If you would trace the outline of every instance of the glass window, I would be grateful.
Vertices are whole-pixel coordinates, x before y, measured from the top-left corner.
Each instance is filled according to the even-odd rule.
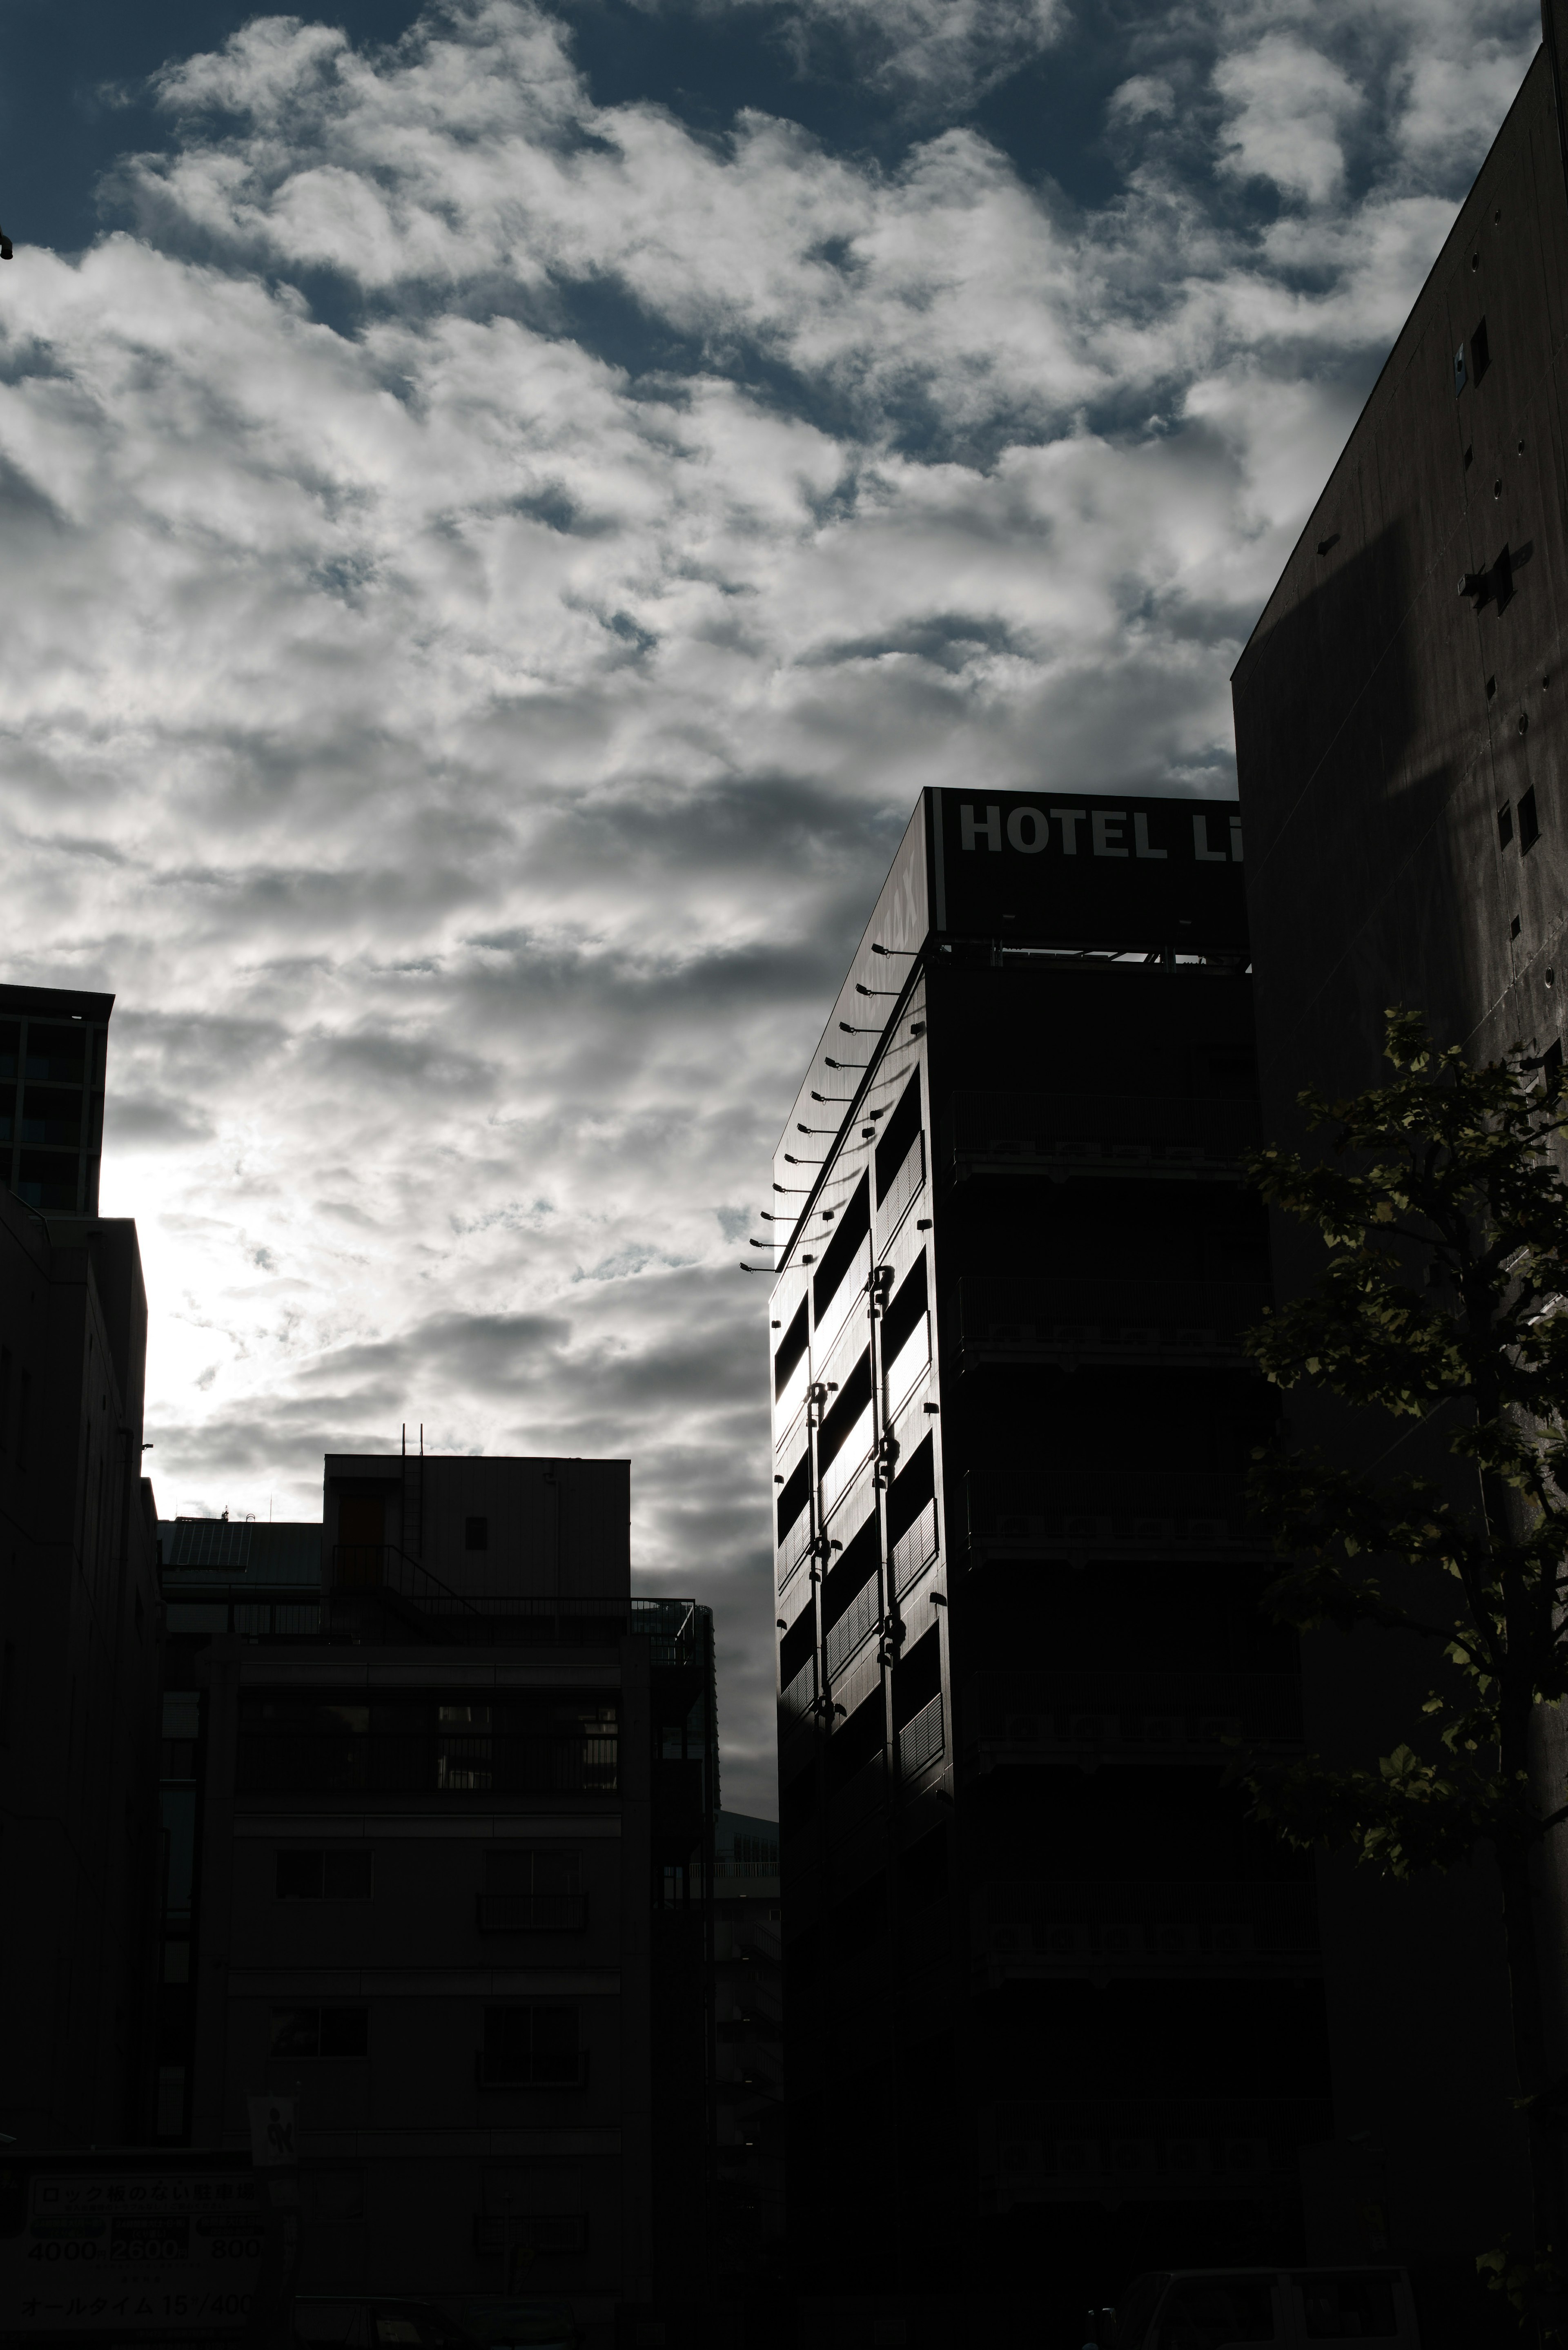
[[[580,1891],[580,1855],[576,1851],[492,1849],[485,1855],[485,1890],[498,1894],[573,1896]]]
[[[483,2077],[494,2085],[540,2085],[575,2084],[580,2076],[576,2011],[566,2007],[509,2007],[486,2010]]]
[[[1182,2280],[1175,2285],[1162,2312],[1159,2332],[1159,2350],[1227,2350],[1227,2345],[1269,2345],[1276,2341],[1272,2282],[1268,2277],[1220,2277]]]
[[[279,1899],[312,1899],[320,1898],[322,1892],[323,1856],[320,1852],[302,1851],[279,1851],[276,1856],[275,1894]]]
[[[1334,2278],[1311,2278],[1300,2281],[1307,2340],[1397,2339],[1398,2331],[1392,2278],[1347,2276]]]
[[[312,2058],[362,2059],[368,2054],[368,2009],[345,2007],[312,2008],[272,2010],[272,2054],[278,2059],[306,2059]]]
[[[466,1516],[464,1523],[464,1547],[471,1552],[483,1552],[488,1550],[488,1517],[481,1516]]]

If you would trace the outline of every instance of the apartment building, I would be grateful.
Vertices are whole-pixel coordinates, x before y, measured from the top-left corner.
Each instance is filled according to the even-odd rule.
[[[188,1922],[169,1919],[188,2054],[183,2127],[202,2145],[243,2143],[249,2094],[296,2095],[302,2118],[303,2288],[399,2290],[462,2306],[565,2297],[591,2340],[608,2341],[617,2307],[706,2289],[712,2178],[711,1866],[717,1773],[711,1617],[689,1602],[630,1597],[628,1463],[410,1456],[327,1456],[319,1528],[226,1528],[184,1522],[163,1529],[171,1625],[167,1709],[183,1711],[194,1834]],[[303,1580],[309,1531],[316,1534],[317,1586]]]

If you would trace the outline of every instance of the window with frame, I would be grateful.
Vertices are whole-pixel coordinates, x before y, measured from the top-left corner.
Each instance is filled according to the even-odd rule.
[[[489,2007],[484,2012],[484,2039],[480,2059],[481,2086],[578,2086],[587,2079],[587,2052],[580,2047],[576,2008],[560,2005]]]
[[[288,2060],[335,2059],[365,2059],[368,2055],[369,2010],[362,2006],[275,2008],[271,2015],[271,2054],[275,2059]]]
[[[493,1847],[484,1854],[484,1887],[479,1898],[478,1921],[482,1930],[574,1930],[587,1923],[587,1900],[582,1885],[581,1855],[577,1850],[539,1846],[535,1847]]]
[[[313,1899],[369,1899],[372,1890],[372,1855],[369,1849],[328,1850],[278,1850],[275,1856],[275,1898],[281,1900]]]

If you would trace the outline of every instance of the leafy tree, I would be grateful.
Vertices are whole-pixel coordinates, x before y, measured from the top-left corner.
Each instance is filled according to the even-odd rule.
[[[1457,1465],[1440,1476],[1346,1468],[1322,1455],[1278,1447],[1257,1457],[1251,1499],[1288,1561],[1267,1596],[1275,1619],[1299,1628],[1376,1625],[1419,1636],[1446,1659],[1410,1739],[1367,1769],[1328,1769],[1319,1758],[1247,1767],[1255,1814],[1294,1845],[1339,1846],[1397,1879],[1490,1850],[1500,1874],[1516,2064],[1529,2131],[1535,2223],[1533,2261],[1494,2255],[1497,2279],[1519,2303],[1550,2282],[1550,2247],[1563,2242],[1563,2137],[1568,2076],[1550,2077],[1532,1859],[1568,1820],[1568,1787],[1542,1786],[1532,1717],[1568,1693],[1568,1190],[1547,1149],[1568,1124],[1552,1071],[1514,1047],[1503,1061],[1477,1069],[1458,1048],[1436,1049],[1417,1015],[1390,1011],[1385,1053],[1396,1074],[1384,1086],[1333,1104],[1313,1088],[1299,1097],[1312,1127],[1337,1128],[1322,1161],[1272,1148],[1255,1155],[1251,1171],[1268,1201],[1319,1231],[1330,1256],[1313,1290],[1271,1314],[1247,1342],[1267,1378],[1283,1389],[1310,1382],[1349,1406],[1420,1423]]]

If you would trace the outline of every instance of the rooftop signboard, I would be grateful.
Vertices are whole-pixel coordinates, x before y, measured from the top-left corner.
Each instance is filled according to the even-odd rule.
[[[1247,939],[1240,804],[1234,800],[1106,796],[1054,789],[1033,794],[941,789],[926,794],[931,930],[940,938],[989,937],[1009,943],[1079,947],[1168,947],[1192,952],[1243,949]]]

